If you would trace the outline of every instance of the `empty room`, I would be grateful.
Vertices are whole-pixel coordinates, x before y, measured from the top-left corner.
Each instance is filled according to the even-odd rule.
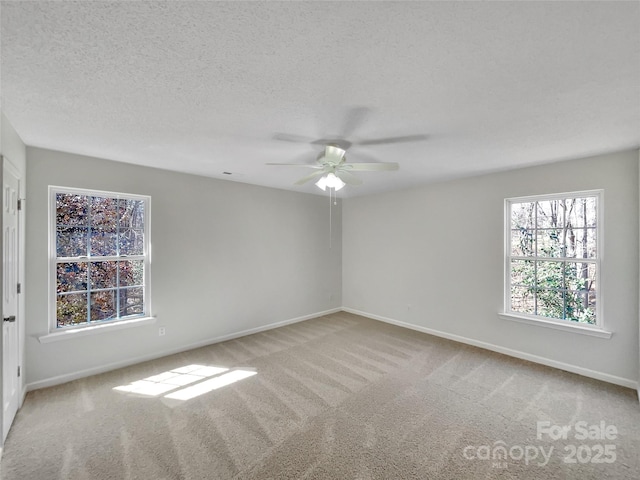
[[[3,480],[390,479],[639,479],[640,471],[640,2],[176,1],[0,1],[0,100],[2,179],[2,390],[0,476]]]

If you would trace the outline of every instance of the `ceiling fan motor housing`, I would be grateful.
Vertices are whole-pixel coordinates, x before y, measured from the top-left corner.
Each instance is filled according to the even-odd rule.
[[[338,146],[332,145],[326,145],[324,155],[318,159],[319,162],[325,164],[329,164],[333,166],[336,166],[344,162],[345,156],[346,151]]]

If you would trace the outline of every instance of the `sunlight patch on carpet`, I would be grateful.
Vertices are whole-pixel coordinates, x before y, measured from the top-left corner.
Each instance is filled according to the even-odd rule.
[[[121,392],[144,396],[156,397],[168,392],[194,383],[199,382],[229,370],[229,368],[208,366],[193,364],[171,370],[136,381],[132,382],[128,385],[114,387],[113,390]]]
[[[197,384],[171,393],[165,396],[165,398],[180,400],[188,400],[190,399],[231,384],[257,374],[257,371],[243,370],[239,369],[202,382]]]

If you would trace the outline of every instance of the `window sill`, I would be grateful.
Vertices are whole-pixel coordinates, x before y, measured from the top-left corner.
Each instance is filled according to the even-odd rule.
[[[558,321],[548,320],[510,313],[498,313],[499,317],[505,320],[513,321],[565,331],[580,334],[610,339],[613,333],[602,329],[598,327],[591,327],[573,324],[565,324]]]
[[[100,325],[96,325],[88,327],[66,330],[58,332],[54,332],[37,337],[40,343],[48,343],[53,342],[86,336],[123,329],[131,328],[146,325],[152,324],[156,322],[156,317],[144,317],[126,320]]]

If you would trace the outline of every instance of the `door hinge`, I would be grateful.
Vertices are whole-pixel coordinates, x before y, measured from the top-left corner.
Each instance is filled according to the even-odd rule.
[[[18,283],[17,286],[17,293],[20,294],[21,292],[21,283]]]
[[[22,210],[22,199],[18,199],[17,202],[17,209],[18,211]]]
[[[21,375],[21,368],[19,365],[17,368],[17,376],[20,377]]]

